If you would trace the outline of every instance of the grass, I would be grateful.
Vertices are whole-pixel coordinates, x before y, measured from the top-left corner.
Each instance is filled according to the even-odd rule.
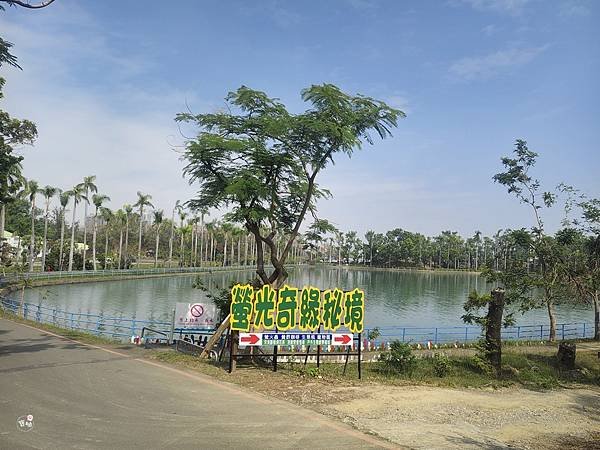
[[[561,371],[556,363],[556,346],[526,348],[504,347],[503,352],[503,370],[499,376],[487,373],[479,369],[472,356],[448,354],[449,369],[446,375],[441,377],[436,373],[436,362],[432,352],[412,352],[417,356],[414,368],[408,372],[400,373],[390,370],[381,362],[362,363],[362,378],[364,382],[386,385],[427,385],[454,388],[495,388],[518,386],[536,390],[552,389],[577,385],[591,385],[600,386],[600,361],[595,350],[578,350],[576,358],[576,371]],[[227,373],[227,357],[220,363],[201,359],[197,357],[176,352],[172,350],[148,352],[149,357],[167,363],[187,367],[217,378],[245,385],[251,384],[257,379],[269,383],[290,377],[307,379],[332,380],[343,384],[356,385],[358,376],[356,362],[349,362],[346,373],[343,375],[343,364],[323,362],[318,369],[315,364],[284,362],[278,363],[278,373],[273,373],[269,365],[263,365],[238,362],[238,370],[232,374]],[[118,341],[84,332],[66,329],[21,318],[0,308],[0,317],[26,324],[86,343],[95,344],[118,344]]]
[[[560,371],[555,362],[555,354],[532,348],[528,353],[506,350],[503,354],[503,369],[500,376],[486,373],[480,370],[470,356],[449,356],[449,370],[446,376],[437,376],[434,358],[428,357],[417,357],[417,362],[413,370],[408,373],[399,373],[388,370],[382,362],[362,363],[362,381],[387,385],[427,385],[452,388],[496,388],[516,386],[534,390],[542,390],[581,385],[593,385],[600,386],[600,361],[594,351],[578,351],[576,361],[577,371]],[[346,374],[343,374],[343,364],[323,362],[318,369],[315,364],[287,363],[279,362],[277,376],[316,378],[356,384],[358,376],[356,363],[349,362]],[[165,362],[185,366],[222,379],[229,379],[230,375],[226,371],[227,364],[211,362],[192,356],[169,351],[155,353],[152,357]],[[258,371],[268,378],[272,372],[269,366],[260,366],[238,363],[238,372],[250,372],[254,374]]]

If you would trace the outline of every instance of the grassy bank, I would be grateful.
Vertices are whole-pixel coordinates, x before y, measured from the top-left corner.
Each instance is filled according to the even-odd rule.
[[[76,340],[84,343],[96,345],[109,344],[123,344],[119,341],[76,330],[71,330],[54,326],[52,325],[24,319],[0,308],[0,318],[7,319],[19,323],[25,324],[42,330],[51,332],[67,338]]]
[[[600,361],[594,348],[586,348],[578,351],[576,361],[577,369],[572,371],[561,371],[556,364],[556,347],[552,345],[527,349],[506,349],[503,354],[503,371],[499,377],[482,371],[471,356],[461,355],[449,355],[444,373],[440,375],[439,362],[430,352],[415,355],[415,363],[412,369],[402,373],[391,370],[380,362],[362,363],[362,382],[394,385],[426,385],[459,388],[479,388],[490,387],[494,388],[518,386],[536,390],[582,385],[591,385],[600,386]],[[232,376],[226,372],[226,364],[199,360],[195,357],[174,352],[156,352],[151,356],[162,361],[186,366],[223,379],[242,377],[246,382],[248,374],[273,381],[285,376],[289,383],[295,383],[288,378],[313,380],[327,380],[354,385],[358,383],[357,364],[350,362],[345,375],[342,363],[322,363],[318,369],[315,364],[287,363],[279,363],[277,374],[273,373],[268,366],[238,364],[239,369]]]
[[[473,349],[457,349],[453,352],[413,351],[414,361],[410,368],[402,371],[395,370],[381,362],[362,363],[362,382],[357,379],[357,363],[349,362],[346,373],[343,373],[343,364],[324,362],[318,369],[314,363],[305,365],[298,362],[279,362],[277,374],[273,372],[268,364],[238,362],[238,369],[232,375],[227,372],[227,363],[201,360],[197,357],[178,353],[171,349],[147,351],[146,356],[160,361],[185,367],[222,379],[269,393],[273,389],[278,389],[296,385],[331,384],[353,386],[363,383],[386,385],[423,385],[458,388],[497,388],[515,386],[536,390],[549,389],[582,385],[600,386],[600,361],[598,357],[600,342],[579,340],[576,361],[576,370],[568,371],[560,370],[556,362],[556,344],[539,345],[534,347],[504,347],[503,352],[503,372],[498,376],[482,371],[473,357]],[[110,345],[123,344],[110,339],[79,331],[65,329],[24,319],[0,309],[0,317],[28,325],[86,343]],[[444,355],[443,364],[435,353]]]

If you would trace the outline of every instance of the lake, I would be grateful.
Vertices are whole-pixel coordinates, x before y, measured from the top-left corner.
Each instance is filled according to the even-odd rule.
[[[298,287],[310,285],[323,289],[338,287],[347,290],[357,287],[364,290],[366,300],[365,327],[398,326],[412,327],[457,326],[464,325],[460,317],[464,312],[462,306],[469,292],[474,289],[481,291],[490,290],[478,274],[455,272],[392,271],[328,267],[296,267],[291,269],[288,284]],[[171,311],[176,302],[199,302],[205,300],[205,293],[192,287],[196,275],[63,285],[51,286],[26,290],[25,301],[34,304],[40,303],[73,312],[102,313],[106,316],[119,316],[169,322]],[[233,282],[244,282],[252,278],[253,270],[207,274],[200,275],[207,286],[213,289],[226,286]],[[557,305],[557,323],[574,322],[593,322],[592,308],[584,305],[572,306]],[[517,315],[518,324],[548,324],[546,309],[528,311],[524,316]]]

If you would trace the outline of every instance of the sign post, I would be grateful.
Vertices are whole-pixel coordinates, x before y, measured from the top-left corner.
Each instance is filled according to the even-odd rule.
[[[215,304],[195,303],[176,303],[176,306],[174,316],[174,328],[179,329],[212,329],[215,325],[217,316]]]
[[[344,373],[350,356],[356,356],[358,365],[358,377],[361,378],[361,338],[364,325],[364,291],[357,289],[347,292],[338,289],[321,291],[313,287],[306,287],[300,290],[286,285],[276,291],[268,284],[255,291],[251,285],[236,284],[231,290],[230,323],[230,351],[229,372],[235,370],[237,358],[252,357],[252,352],[248,354],[238,354],[238,348],[253,347],[259,346],[273,348],[272,354],[262,352],[260,356],[273,358],[273,370],[277,371],[278,356],[297,356],[297,347],[306,347],[305,366],[307,362],[311,347],[316,347],[316,365],[320,368],[321,356],[345,356]],[[290,351],[280,354],[279,347],[290,347]],[[341,353],[339,347],[348,347]],[[251,328],[260,331],[250,332]],[[353,347],[358,349],[354,354]]]

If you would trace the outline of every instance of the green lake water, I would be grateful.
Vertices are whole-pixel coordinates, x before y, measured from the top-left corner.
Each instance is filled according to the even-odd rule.
[[[338,287],[347,290],[357,287],[365,290],[366,302],[365,327],[370,328],[376,326],[430,327],[458,326],[464,325],[460,317],[464,313],[462,306],[468,293],[474,289],[481,291],[488,290],[480,276],[470,273],[361,270],[342,267],[302,267],[291,270],[288,284],[299,287],[310,285],[323,289]],[[105,316],[119,316],[170,322],[170,313],[176,302],[199,302],[205,300],[204,292],[191,287],[196,276],[167,277],[51,286],[26,290],[25,302],[57,307],[72,312],[101,313]],[[581,322],[593,322],[592,307],[557,305],[558,323]],[[232,282],[245,282],[252,277],[253,271],[239,272],[205,274],[201,275],[206,285],[212,288],[227,286]],[[516,316],[519,324],[547,324],[548,320],[544,308]]]

